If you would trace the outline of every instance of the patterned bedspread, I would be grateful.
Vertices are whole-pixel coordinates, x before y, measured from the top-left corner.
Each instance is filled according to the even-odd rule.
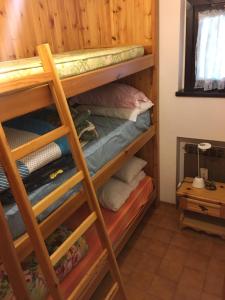
[[[22,266],[29,293],[32,300],[41,300],[46,299],[48,292],[46,281],[37,262],[35,255],[33,253],[22,262]],[[88,252],[88,245],[85,239],[82,236],[68,251],[60,260],[55,267],[56,274],[61,282],[66,276],[79,262]],[[65,241],[72,232],[72,231],[65,227],[61,226],[51,235],[50,235],[46,241],[46,245],[50,256],[64,241]],[[4,269],[3,265],[0,265],[0,299],[5,300],[16,300],[9,282],[8,276]]]

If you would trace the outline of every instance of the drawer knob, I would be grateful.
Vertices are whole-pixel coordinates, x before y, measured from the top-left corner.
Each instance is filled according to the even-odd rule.
[[[199,208],[204,212],[209,210],[205,207],[206,206],[201,205],[199,205]]]

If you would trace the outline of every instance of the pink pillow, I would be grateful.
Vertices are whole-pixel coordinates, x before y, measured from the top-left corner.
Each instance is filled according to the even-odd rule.
[[[142,102],[150,101],[145,95],[144,93],[131,86],[125,84],[117,83],[112,83],[107,85],[106,85],[84,93],[76,96],[70,99],[70,104],[79,104],[94,105],[107,107],[111,107],[134,108],[139,107]]]

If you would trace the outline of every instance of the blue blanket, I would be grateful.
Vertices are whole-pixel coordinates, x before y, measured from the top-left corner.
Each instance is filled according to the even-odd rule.
[[[10,121],[9,121],[4,124],[4,128],[6,136],[11,148],[13,149],[42,135],[54,129],[55,127],[49,123],[29,116],[23,116]],[[61,156],[69,153],[69,147],[65,136],[32,153],[17,161],[17,166],[20,174],[22,178],[28,177],[31,173],[53,161]],[[0,165],[0,192],[5,190],[5,189],[9,188],[9,184],[3,168]]]
[[[142,133],[150,127],[150,117],[149,110],[139,116],[136,122],[129,121],[113,118],[96,116],[92,116],[91,120],[96,126],[99,135],[98,139],[87,144],[84,148],[84,153],[91,177],[105,164],[113,158],[123,149]],[[59,186],[76,172],[76,169],[73,167],[51,182],[40,187],[29,195],[30,200],[33,205],[39,202],[44,197]],[[13,236],[15,238],[21,235],[25,230],[24,225],[16,204],[16,203],[4,206],[7,220]],[[72,195],[79,190],[78,185],[69,191],[37,217],[39,221],[43,220]]]

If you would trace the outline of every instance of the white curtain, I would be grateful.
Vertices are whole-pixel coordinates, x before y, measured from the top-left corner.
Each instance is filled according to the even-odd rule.
[[[225,10],[212,10],[210,11],[206,11],[199,13],[199,25],[196,48],[196,77],[195,88],[203,88],[204,90],[223,89],[225,88]]]

